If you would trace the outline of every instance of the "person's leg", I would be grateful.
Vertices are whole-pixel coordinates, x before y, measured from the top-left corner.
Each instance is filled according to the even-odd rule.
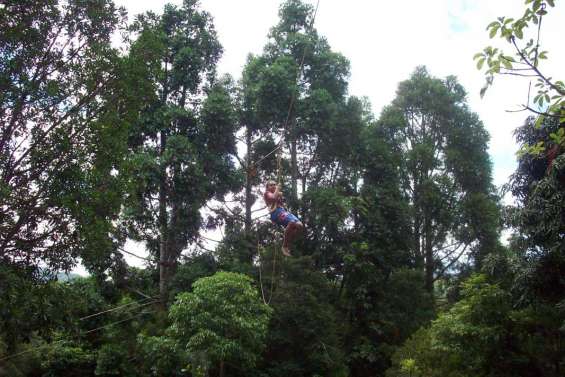
[[[291,256],[288,244],[291,237],[290,235],[292,231],[292,227],[291,224],[293,223],[289,223],[286,228],[284,234],[283,239],[282,254],[286,256]]]
[[[299,221],[293,221],[288,224],[285,230],[284,236],[283,247],[283,255],[290,256],[289,244],[293,242],[298,234],[303,228],[303,224]]]

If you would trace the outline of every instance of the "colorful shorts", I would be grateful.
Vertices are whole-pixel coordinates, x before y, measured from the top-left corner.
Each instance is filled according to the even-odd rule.
[[[289,223],[294,222],[299,222],[299,219],[294,215],[289,212],[288,212],[283,208],[279,207],[274,211],[272,212],[270,217],[271,221],[281,226],[286,227]]]

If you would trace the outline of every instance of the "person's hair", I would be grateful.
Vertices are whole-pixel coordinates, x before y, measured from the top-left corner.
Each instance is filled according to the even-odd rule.
[[[269,180],[266,182],[265,189],[267,189],[270,184],[272,184],[276,185],[276,182],[273,180]]]

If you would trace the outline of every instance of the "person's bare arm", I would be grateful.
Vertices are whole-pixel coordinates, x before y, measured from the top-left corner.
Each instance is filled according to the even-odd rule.
[[[278,185],[277,184],[276,189],[274,194],[276,199],[282,199],[283,194],[282,193],[280,190],[280,186]]]

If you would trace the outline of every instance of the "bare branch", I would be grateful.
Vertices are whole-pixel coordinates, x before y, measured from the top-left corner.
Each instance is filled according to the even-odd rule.
[[[447,265],[441,270],[433,280],[434,282],[443,276],[443,275],[453,264],[457,262],[464,253],[469,245],[470,244],[466,244],[465,246],[459,254]]]
[[[504,72],[499,72],[499,74],[504,75],[509,75],[523,77],[538,77],[538,75],[534,74],[526,74],[516,73],[509,70]]]
[[[511,113],[515,113],[519,112],[528,111],[532,112],[536,114],[557,119],[561,119],[560,115],[557,115],[539,111],[534,109],[529,106],[524,105],[520,105],[524,107],[523,108],[518,110],[505,110],[506,112]]]
[[[518,47],[516,41],[514,37],[512,37],[511,40],[515,48],[522,59],[531,69],[535,71],[538,77],[539,77],[548,85],[554,90],[558,92],[561,95],[565,96],[565,90],[557,86],[553,83],[541,73],[537,67],[531,62],[529,60],[524,54],[522,50]]]

